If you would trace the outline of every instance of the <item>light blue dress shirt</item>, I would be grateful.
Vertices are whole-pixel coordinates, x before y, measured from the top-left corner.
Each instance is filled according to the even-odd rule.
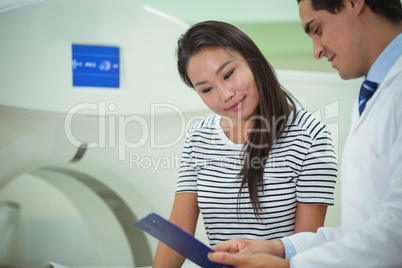
[[[384,50],[376,60],[370,69],[366,77],[367,80],[380,84],[383,82],[386,76],[392,67],[401,55],[402,51],[402,34],[399,34]],[[294,268],[294,262],[292,257],[297,254],[296,250],[292,243],[288,238],[285,237],[280,239],[284,245],[286,258],[289,259],[290,257],[290,268]]]

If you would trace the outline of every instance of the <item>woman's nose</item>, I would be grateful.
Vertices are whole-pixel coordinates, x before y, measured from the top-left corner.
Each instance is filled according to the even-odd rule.
[[[220,86],[220,90],[222,99],[224,102],[230,101],[235,94],[233,90],[228,86],[227,85],[225,86]]]

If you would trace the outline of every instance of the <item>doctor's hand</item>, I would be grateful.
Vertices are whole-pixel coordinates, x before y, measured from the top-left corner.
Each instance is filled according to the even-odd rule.
[[[267,254],[249,254],[239,253],[217,252],[210,252],[208,255],[209,260],[226,265],[232,265],[237,268],[290,268],[290,259],[285,259],[271,255]]]
[[[223,242],[212,247],[213,250],[217,252],[238,253],[246,254],[250,255],[259,254],[268,254],[283,258],[285,258],[285,251],[283,243],[279,239],[271,240],[254,240],[236,239],[233,239]]]

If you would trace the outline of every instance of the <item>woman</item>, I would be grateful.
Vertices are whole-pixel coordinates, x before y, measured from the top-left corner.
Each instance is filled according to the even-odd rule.
[[[194,25],[179,39],[177,53],[178,69],[183,81],[197,92],[203,101],[214,113],[190,129],[185,144],[181,161],[175,199],[169,220],[194,235],[199,212],[202,214],[206,231],[211,245],[233,238],[262,239],[275,239],[298,232],[307,231],[315,232],[317,228],[323,226],[327,207],[333,204],[333,193],[337,172],[336,160],[329,132],[326,127],[306,111],[298,107],[289,94],[280,85],[272,68],[258,48],[248,36],[230,24],[214,21],[208,21]],[[159,243],[153,267],[180,267],[185,258]]]

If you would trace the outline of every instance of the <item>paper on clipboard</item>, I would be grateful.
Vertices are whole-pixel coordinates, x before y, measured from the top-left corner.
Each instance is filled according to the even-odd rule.
[[[153,212],[133,225],[146,232],[185,257],[201,267],[210,268],[220,268],[224,265],[209,261],[207,254],[213,250],[198,240],[192,235],[183,230],[179,227],[155,213]]]

